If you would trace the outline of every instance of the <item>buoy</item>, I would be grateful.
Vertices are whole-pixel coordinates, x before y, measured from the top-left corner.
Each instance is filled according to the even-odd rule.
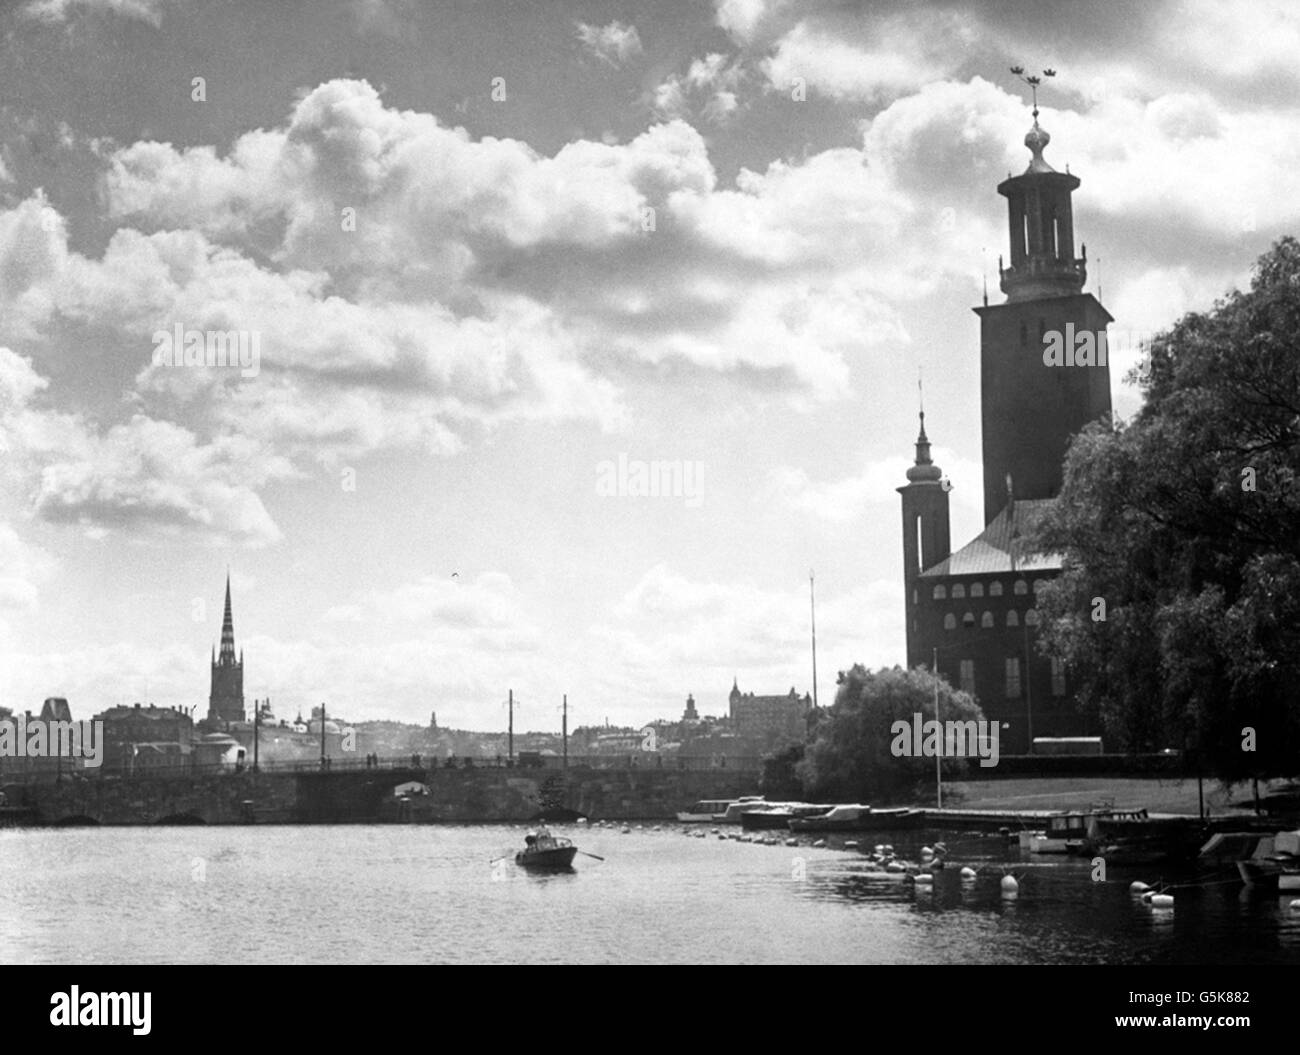
[[[1135,881],[1129,886],[1130,893],[1139,895],[1145,893],[1151,889],[1148,885],[1140,881]]]
[[[815,848],[823,848],[826,844],[825,839],[819,839],[814,841],[812,845]]]
[[[626,827],[625,826],[622,830],[622,834],[629,834],[631,830],[630,828]]]
[[[1169,908],[1174,906],[1174,899],[1173,895],[1165,894],[1155,894],[1150,898],[1150,902],[1153,907]]]
[[[798,846],[798,842],[797,838],[788,838],[785,842],[785,846]]]
[[[726,835],[719,833],[716,838],[722,841],[726,841],[727,837]]]
[[[933,874],[923,872],[916,875],[915,882],[920,885],[928,885],[933,883]]]
[[[896,873],[906,871],[905,867],[901,862],[895,861],[891,861],[885,865],[886,871]]]
[[[883,848],[884,852],[888,853],[892,853],[894,849],[892,844],[885,844]]]
[[[922,855],[933,855],[933,849],[928,845],[922,847],[920,851]]]
[[[876,844],[873,848],[874,852],[879,854],[884,852],[884,844]]]
[[[1013,894],[1018,892],[1019,886],[1018,880],[1012,875],[1007,874],[1002,877],[1000,885],[1001,891],[1005,894]]]
[[[974,879],[978,876],[974,869],[973,869],[968,866],[964,866],[960,872],[960,877],[963,879]]]
[[[1300,899],[1290,901],[1289,909],[1292,913],[1300,913]]]
[[[857,849],[859,845],[857,841],[849,840],[844,843],[844,849]]]

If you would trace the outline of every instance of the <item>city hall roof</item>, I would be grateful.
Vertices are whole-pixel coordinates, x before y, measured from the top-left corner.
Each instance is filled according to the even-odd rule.
[[[1058,571],[1061,567],[1060,556],[1032,553],[1028,551],[1025,540],[1032,535],[1044,513],[1051,507],[1053,499],[1016,500],[1002,510],[975,539],[937,564],[921,572],[921,577],[934,577],[1022,572]]]

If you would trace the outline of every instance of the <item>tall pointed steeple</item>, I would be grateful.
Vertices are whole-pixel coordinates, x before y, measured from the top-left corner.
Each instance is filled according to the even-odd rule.
[[[226,586],[220,652],[221,661],[223,665],[236,663],[234,644],[232,609],[230,583],[230,576],[228,571]]]
[[[234,640],[230,574],[228,569],[225,593],[221,638],[219,651],[215,653],[211,669],[211,687],[207,720],[215,727],[225,728],[228,723],[245,721],[243,686],[243,660],[242,651],[236,656]]]

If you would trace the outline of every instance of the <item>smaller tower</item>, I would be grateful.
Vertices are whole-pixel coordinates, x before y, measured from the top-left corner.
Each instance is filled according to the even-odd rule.
[[[922,571],[939,563],[950,555],[949,485],[939,467],[933,463],[930,444],[924,426],[924,409],[919,412],[920,427],[915,446],[915,464],[905,472],[909,483],[897,489],[902,497],[902,509],[906,627],[909,666],[916,665],[915,646],[918,637],[916,609],[921,600],[917,579]]]

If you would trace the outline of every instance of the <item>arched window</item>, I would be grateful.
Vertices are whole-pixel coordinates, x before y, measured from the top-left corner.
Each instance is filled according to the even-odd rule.
[[[947,595],[946,589],[943,585],[936,585],[933,589],[932,596],[934,600],[945,600]]]
[[[968,629],[975,627],[975,618],[972,612],[967,611],[962,618],[963,627]]]
[[[1001,597],[1003,594],[1003,587],[1001,581],[995,581],[990,584],[989,591],[989,597]]]
[[[994,627],[994,619],[993,614],[989,611],[985,611],[981,618],[981,627],[986,629]]]
[[[956,630],[956,618],[954,614],[948,613],[944,618],[943,626],[945,630]]]
[[[966,597],[965,586],[959,583],[953,585],[951,595],[953,599],[962,599]]]
[[[1047,586],[1047,580],[1039,578],[1033,581],[1032,589],[1034,594],[1037,595]]]
[[[1015,582],[1013,589],[1015,595],[1020,596],[1026,595],[1028,592],[1028,585],[1025,580],[1021,579]]]
[[[1025,619],[1026,626],[1037,626],[1039,623],[1039,616],[1036,609],[1032,608],[1026,612]]]
[[[1018,627],[1020,624],[1017,611],[1013,610],[1008,611],[1006,614],[1006,627]]]
[[[976,582],[971,585],[970,590],[970,597],[975,598],[979,598],[984,596],[984,588],[982,583]]]

